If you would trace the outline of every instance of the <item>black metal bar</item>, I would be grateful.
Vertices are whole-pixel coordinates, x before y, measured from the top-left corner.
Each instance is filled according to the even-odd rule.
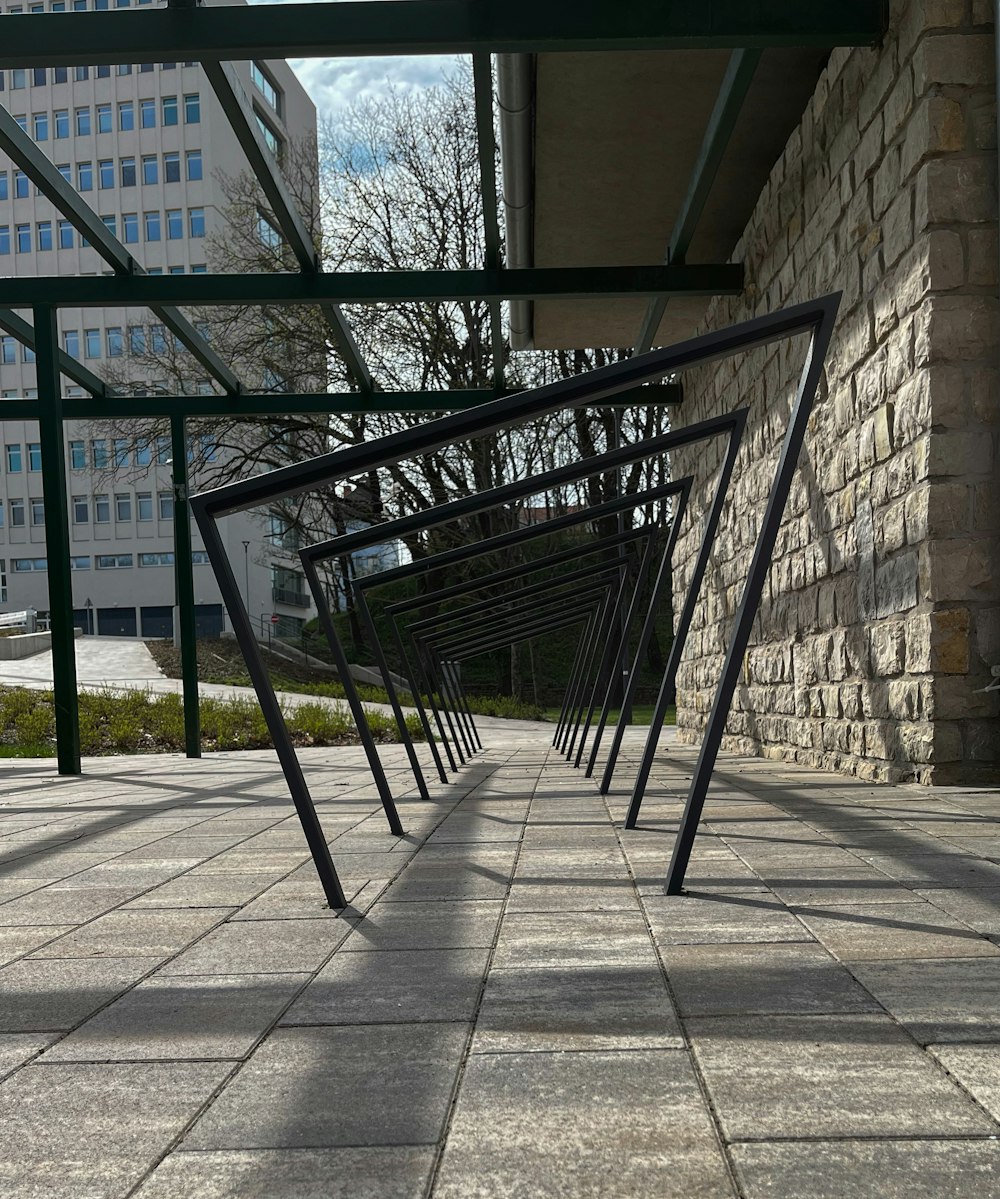
[[[808,354],[800,379],[758,538],[727,648],[721,675],[686,802],[666,880],[666,894],[680,893],[728,715],[766,580],[774,547],[795,473],[815,395],[821,378],[839,305],[836,300],[823,301],[823,314],[814,326]]]
[[[170,420],[172,481],[174,501],[174,574],[180,648],[186,757],[201,758],[201,743],[194,582],[191,533],[191,518],[188,501],[187,440],[184,417],[176,416]]]
[[[60,774],[77,775],[81,774],[81,759],[71,570],[70,561],[71,545],[69,527],[57,326],[55,310],[37,305],[33,314],[36,343],[36,379],[40,403],[46,415],[39,425],[42,463],[42,488],[45,518],[47,572],[53,677],[53,692],[58,770]]]
[[[675,627],[675,634],[654,708],[625,823],[626,829],[635,827],[668,707],[675,702],[677,674],[689,631],[691,627],[703,580],[707,570],[723,510],[728,497],[730,483],[744,435],[749,413],[747,408],[734,411],[730,436],[720,469],[712,503],[710,507],[682,609]],[[614,765],[609,758],[610,770],[605,771],[606,787],[610,788]]]
[[[431,744],[432,753],[441,783],[447,783],[447,775],[428,719],[421,692],[421,682],[408,657],[397,627],[393,619],[389,617],[388,622],[402,671],[408,682],[413,700],[418,712],[426,736]],[[441,741],[444,747],[452,771],[456,771],[456,764],[438,713],[431,704]],[[362,590],[360,594],[361,602],[367,603]]]
[[[677,264],[684,262],[698,222],[703,212],[763,51],[740,48],[731,55],[691,178],[668,244],[665,261]],[[647,351],[652,344],[667,305],[665,297],[655,297],[649,301],[634,349],[637,354]]]
[[[215,520],[193,500],[191,506],[199,526],[233,631],[242,652],[283,772],[327,900],[332,908],[346,907],[346,899],[329,852],[328,846],[267,671],[258,652],[248,614],[245,608]]]
[[[18,308],[42,302],[64,307],[210,306],[360,304],[435,302],[552,297],[604,298],[611,295],[632,296],[667,294],[702,296],[737,295],[743,291],[744,271],[739,263],[498,269],[411,270],[382,272],[344,272],[310,275],[295,273],[152,275],[138,273],[106,277],[38,276],[5,278],[2,300],[6,306]]]
[[[253,5],[240,11],[238,20],[224,7],[151,8],[138,17],[129,10],[8,16],[0,68],[156,62],[187,59],[196,61],[310,57],[346,57],[562,51],[718,49],[739,47],[875,45],[888,24],[885,0],[839,0],[836,5],[803,5],[795,0],[717,0],[709,6],[698,0],[633,0],[628,4],[609,4],[604,0],[576,0],[570,22],[563,7],[524,0],[386,0],[352,3],[348,8],[302,3]]]
[[[497,199],[496,154],[493,120],[493,88],[491,59],[488,53],[479,53],[473,56],[473,66],[477,143],[480,172],[485,241],[485,267],[498,270],[501,266],[501,246]],[[504,344],[500,300],[494,299],[489,302],[491,344],[494,386],[499,389],[504,386]]]
[[[60,372],[74,383],[84,388],[97,398],[110,394],[110,390],[104,382],[76,359],[59,349],[57,357]],[[0,328],[15,337],[18,342],[35,351],[35,332],[31,324],[10,310],[0,308]],[[28,401],[36,410],[40,408],[40,400]],[[63,419],[67,419],[67,402],[63,402]],[[24,419],[38,419],[37,410],[34,415]],[[0,416],[6,410],[0,406]]]
[[[325,632],[345,695],[357,728],[390,829],[396,836],[403,835],[403,829],[379,755],[367,721],[367,716],[351,676],[350,666],[335,628],[318,571],[312,562],[304,563],[306,578],[312,592],[321,625]],[[259,657],[255,645],[250,649],[255,658]]]
[[[581,706],[581,697],[590,674],[593,658],[601,632],[606,630],[612,603],[610,588],[604,595],[602,604],[591,623],[577,680],[571,698],[569,709],[570,715],[566,722],[559,748],[565,757],[569,755],[571,743],[570,738],[574,729],[573,720],[574,714],[578,713]]]

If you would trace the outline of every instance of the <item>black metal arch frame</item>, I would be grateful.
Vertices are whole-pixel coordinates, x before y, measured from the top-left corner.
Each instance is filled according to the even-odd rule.
[[[556,411],[606,399],[623,389],[799,334],[808,335],[808,347],[758,537],[726,651],[721,676],[692,781],[667,878],[668,894],[680,890],[741,666],[749,640],[839,306],[838,293],[620,362],[577,378],[565,380],[435,420],[417,428],[354,446],[198,495],[190,501],[294,800],[330,904],[344,907],[344,898],[310,795],[252,633],[249,619],[216,523],[221,516],[381,468],[452,443],[487,434]],[[384,522],[363,535],[371,545],[406,530],[416,531],[499,502],[497,495],[532,494],[523,481],[490,491],[488,503],[476,497],[437,506],[425,514]],[[702,439],[708,421],[628,447],[624,462],[616,451],[589,458],[577,477],[627,462],[628,457],[680,448]],[[345,553],[356,533],[302,551],[301,558],[317,579],[315,561],[322,554]],[[632,800],[641,795],[651,770],[660,727],[652,723]],[[388,787],[379,791],[393,831],[402,831]],[[719,488],[709,518],[717,523],[726,494]],[[363,736],[366,724],[360,701],[351,705]],[[348,671],[340,670],[350,697]],[[376,753],[373,776],[381,772]]]

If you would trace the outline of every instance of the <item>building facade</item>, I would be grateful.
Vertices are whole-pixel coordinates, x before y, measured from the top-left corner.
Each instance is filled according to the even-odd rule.
[[[240,148],[199,64],[173,63],[6,71],[0,74],[0,101],[147,272],[169,274],[207,271],[211,235],[224,228],[224,178],[237,176],[245,167]],[[173,629],[173,495],[169,438],[131,434],[104,422],[68,424],[66,445],[76,620],[86,633],[123,636],[170,636]],[[0,410],[0,611],[48,610],[40,451],[37,423],[3,420]],[[0,155],[0,275],[96,275],[105,262],[14,164]],[[224,528],[227,547],[252,620],[292,636],[309,614],[310,603],[283,531],[266,515],[230,517]],[[130,355],[144,362],[179,352],[172,335],[145,310],[63,309],[59,315],[61,348],[102,377],[127,374]],[[266,141],[280,161],[286,145],[315,137],[316,110],[285,61],[235,64]],[[8,335],[0,338],[0,399],[35,395],[33,355]],[[227,628],[219,592],[195,530],[195,596],[200,634],[213,635]],[[109,0],[48,0],[4,7],[7,13],[109,8]],[[206,439],[191,457],[209,468],[217,451]],[[195,392],[210,386],[192,357],[189,387]],[[154,372],[137,382],[135,391],[163,389]],[[260,236],[274,235],[261,216]],[[136,0],[115,0],[115,7],[128,7]],[[66,396],[81,393],[67,385]]]

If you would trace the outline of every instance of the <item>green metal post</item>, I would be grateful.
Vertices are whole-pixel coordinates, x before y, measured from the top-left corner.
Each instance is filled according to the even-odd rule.
[[[201,752],[197,653],[190,510],[188,504],[187,441],[184,416],[171,416],[172,477],[174,500],[175,591],[178,615],[178,630],[180,642],[186,756],[199,759]]]
[[[46,551],[58,770],[60,774],[81,774],[81,766],[69,530],[56,312],[48,306],[39,305],[34,308],[37,383],[42,464],[42,485],[46,522]]]

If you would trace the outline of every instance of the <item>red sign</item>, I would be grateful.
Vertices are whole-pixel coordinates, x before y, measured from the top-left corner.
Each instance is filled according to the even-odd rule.
[[[271,617],[271,623],[276,625],[279,621],[279,615],[275,613]]]

